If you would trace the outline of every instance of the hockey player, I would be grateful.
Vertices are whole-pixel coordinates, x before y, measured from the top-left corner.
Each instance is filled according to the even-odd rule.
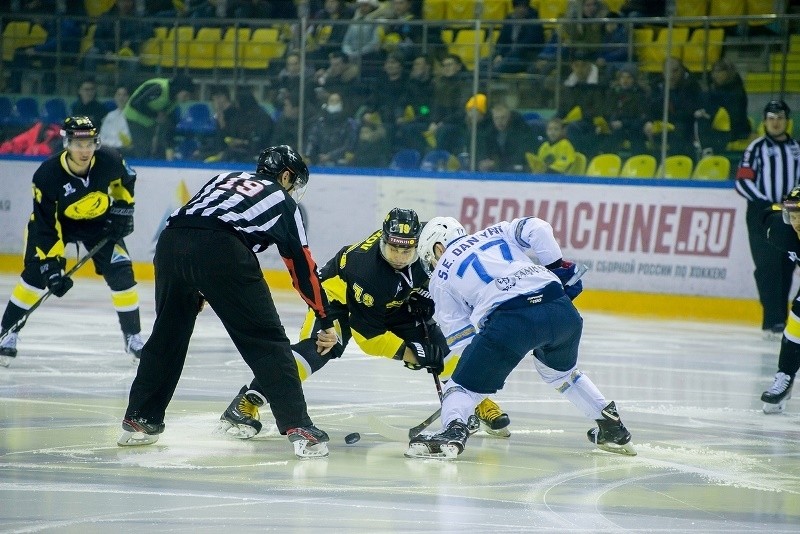
[[[330,359],[340,357],[351,337],[367,355],[380,356],[403,361],[406,367],[416,369],[426,368],[446,379],[455,367],[456,355],[443,359],[450,353],[446,341],[437,325],[432,321],[433,305],[426,290],[428,276],[417,255],[417,241],[420,231],[420,223],[415,210],[394,208],[387,215],[381,228],[361,242],[342,248],[321,270],[323,287],[331,303],[331,316],[335,321],[340,340],[310,339],[310,333],[319,329],[314,314],[309,313],[301,330],[300,341],[292,346],[301,380],[322,368]],[[258,408],[266,403],[269,397],[264,395],[256,380],[249,386],[244,386],[221,417],[220,429],[235,437],[246,439],[258,433],[263,425],[258,420]],[[488,433],[501,437],[509,437],[509,419],[492,400],[486,398],[475,410],[472,431],[477,431],[479,425]],[[332,347],[325,356],[318,353],[318,347]]]
[[[791,397],[793,382],[800,365],[800,290],[793,300],[785,329],[783,331],[778,363],[778,371],[770,388],[762,393],[761,399],[764,403],[763,410],[765,414],[783,413],[787,402]],[[765,218],[768,241],[781,250],[788,252],[788,256],[796,265],[800,265],[800,204],[800,185],[791,190],[782,203],[767,211]]]
[[[205,300],[213,307],[240,353],[272,402],[270,406],[281,434],[287,435],[298,458],[327,457],[328,434],[312,425],[288,339],[255,254],[274,244],[285,261],[295,287],[314,312],[322,335],[335,336],[326,296],[321,289],[317,267],[308,248],[305,230],[297,203],[304,192],[309,178],[308,169],[299,154],[285,144],[264,149],[259,156],[255,173],[227,172],[215,176],[185,205],[171,215],[158,240],[154,257],[156,318],[151,336],[144,346],[137,375],[133,382],[118,444],[123,446],[153,444],[163,431],[165,412],[177,386],[186,357],[197,314]]]
[[[419,250],[423,264],[432,271],[429,290],[435,303],[435,317],[452,348],[462,355],[449,381],[445,384],[442,406],[442,430],[435,434],[421,434],[411,439],[406,457],[454,458],[464,450],[468,435],[467,421],[477,403],[503,387],[507,377],[529,351],[533,350],[537,370],[546,383],[550,384],[598,425],[587,432],[589,440],[603,450],[631,455],[637,454],[630,443],[631,435],[622,423],[614,402],[607,402],[590,379],[576,367],[583,320],[571,302],[582,290],[582,282],[569,280],[575,275],[575,265],[564,261],[550,225],[539,218],[524,218],[501,222],[469,236],[458,221],[450,217],[436,217],[427,223],[420,236]]]
[[[106,237],[110,239],[92,258],[97,273],[102,275],[112,292],[111,298],[123,332],[125,351],[138,360],[142,346],[138,296],[131,261],[123,239],[133,231],[135,173],[114,150],[100,147],[97,127],[87,117],[73,116],[65,119],[61,132],[64,150],[42,163],[33,175],[33,211],[27,226],[24,265],[20,280],[13,291],[2,318],[2,330],[7,330],[17,323],[48,289],[57,297],[62,297],[73,285],[73,279],[64,275],[66,243],[82,243],[88,251]],[[13,330],[0,341],[0,364],[8,366],[17,353],[18,332]]]

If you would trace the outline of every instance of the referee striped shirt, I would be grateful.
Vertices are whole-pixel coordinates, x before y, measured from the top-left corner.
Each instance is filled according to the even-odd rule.
[[[766,201],[774,203],[781,202],[784,198],[800,180],[800,144],[790,137],[783,141],[777,141],[766,135],[753,140],[745,151],[737,171],[735,188],[738,193],[749,201]]]
[[[174,212],[167,221],[167,227],[173,220],[203,218],[209,226],[230,227],[246,244],[254,252],[260,252],[275,244],[292,277],[293,285],[323,323],[323,328],[327,328],[327,298],[321,287],[319,273],[308,246],[306,233],[298,205],[279,183],[245,172],[231,172],[217,175],[201,188],[187,204]]]

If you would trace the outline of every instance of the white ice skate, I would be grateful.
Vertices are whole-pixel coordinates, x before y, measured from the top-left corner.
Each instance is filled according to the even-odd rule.
[[[466,424],[458,420],[454,420],[449,423],[446,429],[436,434],[429,434],[423,433],[412,438],[408,448],[404,455],[410,458],[428,458],[448,460],[454,459],[464,450],[467,439],[469,435],[469,428]]]
[[[762,394],[761,399],[764,402],[763,409],[764,414],[776,414],[783,413],[786,407],[787,401],[791,399],[791,395],[794,377],[786,374],[782,372],[778,372],[775,376],[774,381],[770,388]]]
[[[302,459],[308,459],[323,458],[329,455],[327,444],[329,437],[325,432],[312,425],[306,427],[292,428],[287,431],[287,436],[294,448],[295,455]]]

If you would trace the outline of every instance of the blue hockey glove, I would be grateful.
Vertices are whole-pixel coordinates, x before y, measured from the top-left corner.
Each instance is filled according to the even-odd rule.
[[[583,290],[582,280],[578,280],[570,285],[566,285],[575,274],[577,266],[572,262],[562,260],[562,265],[551,270],[561,281],[564,286],[565,294],[573,301]]]

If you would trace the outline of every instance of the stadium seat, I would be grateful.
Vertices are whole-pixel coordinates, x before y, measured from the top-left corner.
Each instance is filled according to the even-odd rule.
[[[671,34],[669,28],[663,28],[658,31],[656,38],[652,43],[637,47],[637,50],[640,64],[639,69],[644,72],[662,72],[664,61],[667,56],[667,49],[670,38],[671,40],[671,57],[682,57],[684,45],[687,43],[689,36],[689,29],[686,27],[673,27]]]
[[[481,19],[487,21],[502,21],[511,10],[511,2],[508,0],[484,0],[483,5],[483,10],[481,15]]]
[[[606,154],[600,154],[592,158],[585,172],[586,176],[601,177],[618,177],[622,167],[622,161],[620,155],[608,153]]]
[[[249,41],[240,44],[240,54],[242,67],[246,69],[266,69],[272,59],[279,58],[283,56],[286,46],[280,39],[280,33],[278,29],[274,28],[259,28],[254,30]]]
[[[626,3],[626,0],[605,0],[605,4],[610,12],[620,14],[622,6]]]
[[[415,170],[419,169],[420,164],[422,157],[419,151],[412,149],[402,149],[395,153],[390,163],[390,168],[396,170]]]
[[[691,177],[693,169],[693,162],[691,158],[685,155],[673,155],[667,157],[659,167],[655,176],[660,177],[674,179],[688,179]]]
[[[239,53],[242,49],[241,44],[245,43],[249,41],[251,32],[250,28],[244,27],[230,27],[225,32],[222,41],[217,44],[216,51],[216,60],[218,68],[227,69],[235,68],[239,63],[241,57]]]
[[[213,119],[210,108],[205,102],[196,102],[188,106],[182,115],[176,127],[177,133],[185,135],[204,135],[216,133],[217,128],[216,121]]]
[[[485,58],[489,56],[490,50],[489,44],[486,40],[486,30],[482,29],[478,31],[470,29],[461,29],[456,34],[452,43],[447,46],[449,52],[460,57],[466,68],[471,71],[474,67],[476,62],[475,53],[475,43],[478,39],[480,43],[479,53],[481,58]]]
[[[195,139],[191,137],[187,137],[178,143],[175,149],[175,158],[179,160],[190,160],[195,159],[193,156],[200,146],[199,142]]]
[[[753,15],[782,14],[785,12],[785,4],[781,3],[784,7],[781,11],[776,13],[775,4],[777,3],[773,0],[746,0],[746,15]],[[748,25],[753,26],[762,26],[770,23],[773,21],[764,19],[766,20],[752,20],[748,21]]]
[[[16,49],[26,46],[31,26],[29,21],[11,21],[6,24],[2,34],[2,60],[8,62],[12,60]]]
[[[48,99],[44,102],[41,117],[42,121],[46,124],[62,124],[68,114],[67,105],[63,98],[57,97]]]
[[[730,173],[730,162],[726,157],[719,155],[713,155],[702,158],[697,164],[692,174],[692,179],[721,180],[728,180]]]
[[[422,159],[420,165],[420,169],[428,171],[441,171],[445,170],[450,171],[457,170],[461,167],[458,158],[451,154],[449,151],[440,149],[428,151]]]
[[[703,17],[708,15],[709,5],[709,0],[675,0],[675,17]],[[676,25],[694,27],[703,25],[703,21],[697,20],[695,21],[676,21]]]
[[[586,171],[587,164],[587,160],[586,156],[582,153],[576,152],[576,157],[575,161],[569,169],[568,168],[567,174],[582,176]]]
[[[29,127],[40,119],[39,106],[38,100],[33,97],[20,97],[14,104],[11,117],[7,124],[24,128]]]
[[[422,9],[423,20],[434,21],[438,21],[446,19],[447,13],[447,0],[423,0]]]
[[[632,156],[625,161],[620,172],[619,176],[627,178],[652,178],[656,176],[657,161],[654,156],[647,154],[641,154]]]
[[[181,67],[186,67],[188,62],[188,54],[189,46],[194,37],[194,26],[178,26],[170,28],[161,46],[160,60],[159,65],[166,68]]]
[[[476,0],[450,0],[447,2],[446,15],[447,20],[455,21],[456,20],[466,20],[473,19],[475,14],[475,8]]]
[[[0,96],[0,125],[6,124],[11,118],[13,110],[13,104],[11,98],[3,95],[4,96]]]
[[[115,4],[115,0],[84,0],[84,6],[87,16],[92,18],[96,18],[110,10]]]
[[[698,28],[693,31],[687,43],[683,46],[682,57],[682,62],[688,71],[696,73],[709,71],[714,63],[720,59],[725,35],[723,28],[716,28],[708,29]]]
[[[713,17],[740,17],[745,15],[746,2],[743,0],[710,0],[709,15]],[[710,21],[712,26],[735,26],[739,23],[735,19],[731,18],[727,20]]]
[[[218,44],[222,39],[222,33],[220,28],[212,27],[204,27],[199,29],[193,40],[189,43],[187,52],[188,56],[187,61],[187,66],[192,69],[201,69],[210,70],[216,68],[216,57]]]

